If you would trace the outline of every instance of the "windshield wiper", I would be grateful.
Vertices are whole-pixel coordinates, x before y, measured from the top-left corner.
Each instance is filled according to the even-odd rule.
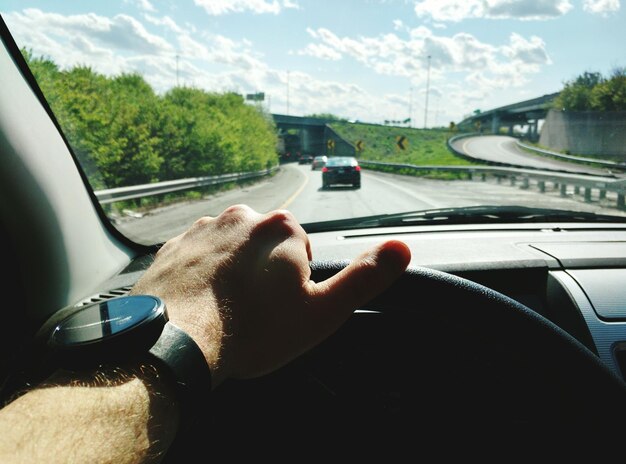
[[[308,223],[302,225],[306,232],[316,232],[346,229],[377,227],[387,227],[413,225],[449,224],[451,225],[464,224],[530,223],[535,222],[558,222],[626,223],[626,217],[617,216],[577,211],[516,206],[475,206],[468,207],[444,208],[412,211],[400,213],[375,215],[363,217]]]

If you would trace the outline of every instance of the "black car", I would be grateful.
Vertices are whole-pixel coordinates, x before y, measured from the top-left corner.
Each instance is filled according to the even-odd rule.
[[[304,154],[300,156],[299,160],[299,164],[310,164],[313,160],[313,156],[309,154]]]
[[[322,169],[322,187],[327,188],[333,185],[342,184],[348,184],[360,189],[361,184],[361,169],[356,158],[347,156],[345,157],[330,157]]]

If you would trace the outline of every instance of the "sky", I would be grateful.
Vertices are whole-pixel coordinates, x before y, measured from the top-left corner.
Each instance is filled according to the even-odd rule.
[[[586,71],[609,76],[614,69],[626,66],[626,14],[620,0],[191,0],[74,0],[70,1],[0,0],[0,13],[19,46],[52,60],[63,69],[85,64],[101,74],[140,73],[159,95],[178,85],[204,89],[211,92],[264,93],[262,107],[271,113],[300,116],[328,113],[351,120],[378,123],[409,120],[410,127],[448,126],[477,110],[482,111],[560,91],[565,83]]]

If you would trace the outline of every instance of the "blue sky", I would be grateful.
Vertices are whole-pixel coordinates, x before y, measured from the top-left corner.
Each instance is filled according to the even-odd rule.
[[[54,1],[2,0],[0,11],[19,44],[53,60],[63,68],[85,63],[100,73],[140,72],[158,93],[178,84],[198,87],[210,91],[265,92],[264,107],[274,113],[299,115],[326,113],[369,122],[412,119],[412,127],[447,125],[478,109],[484,110],[561,90],[563,83],[588,70],[608,75],[613,68],[626,66],[626,15],[619,0],[190,0],[183,1],[161,0]]]

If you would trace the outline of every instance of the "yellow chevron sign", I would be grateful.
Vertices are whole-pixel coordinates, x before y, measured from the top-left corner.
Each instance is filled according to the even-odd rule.
[[[397,136],[396,139],[396,143],[398,148],[402,150],[405,150],[408,146],[408,141],[405,136]]]

